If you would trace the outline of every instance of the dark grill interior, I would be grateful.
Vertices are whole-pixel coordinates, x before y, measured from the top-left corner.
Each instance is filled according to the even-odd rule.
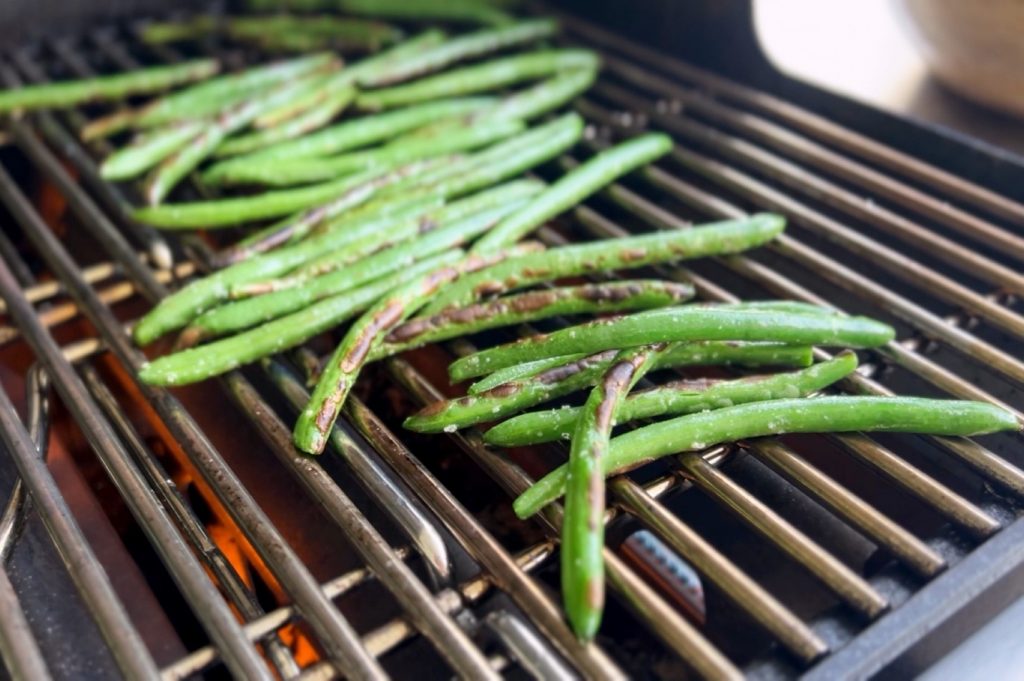
[[[452,357],[508,336],[492,334],[421,351],[372,367],[350,401],[330,454],[315,460],[298,456],[289,441],[292,410],[305,399],[305,375],[333,346],[327,339],[223,379],[172,393],[135,384],[130,376],[144,359],[123,328],[233,237],[166,237],[129,220],[132,189],[100,181],[94,163],[107,149],[78,144],[75,130],[105,109],[37,115],[7,125],[0,150],[0,294],[6,302],[0,333],[0,379],[22,418],[0,404],[1,490],[14,498],[0,526],[0,599],[5,613],[0,638],[15,677],[44,660],[53,676],[162,674],[166,679],[261,672],[311,680],[373,669],[375,659],[391,675],[480,676],[483,662],[510,678],[730,676],[827,678],[912,670],[935,657],[919,645],[954,635],[934,626],[1019,593],[1024,527],[1017,518],[1024,481],[1020,435],[966,439],[888,435],[803,436],[761,440],[679,456],[611,482],[608,565],[612,597],[597,646],[581,647],[562,621],[557,594],[557,509],[529,524],[515,520],[509,501],[567,453],[562,446],[500,452],[485,447],[475,432],[425,437],[402,431],[401,418],[424,403],[453,393],[442,371]],[[1022,407],[1024,205],[916,160],[815,114],[652,51],[566,14],[564,41],[602,51],[603,78],[576,106],[591,124],[587,141],[537,174],[550,179],[610,142],[642,128],[666,130],[679,142],[671,158],[614,186],[540,232],[547,243],[615,236],[773,209],[791,220],[785,237],[753,254],[692,262],[659,273],[695,281],[702,299],[794,298],[874,316],[897,325],[900,341],[863,356],[862,372],[838,386],[849,393],[952,396]],[[139,44],[128,24],[84,35],[33,43],[3,55],[4,85],[84,76],[210,53],[238,66],[260,56],[216,39],[181,52]],[[686,589],[686,569],[700,576],[703,600]],[[33,501],[30,509],[11,485],[20,474]],[[47,443],[48,474],[32,442]]]

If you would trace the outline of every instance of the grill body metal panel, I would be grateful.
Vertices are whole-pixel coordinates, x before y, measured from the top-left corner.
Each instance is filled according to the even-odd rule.
[[[126,677],[185,678],[222,664],[239,677],[377,678],[411,668],[430,675],[620,678],[641,673],[670,676],[685,668],[707,677],[851,677],[916,670],[977,621],[1024,591],[1019,500],[1024,493],[1021,436],[966,439],[852,435],[759,441],[670,458],[663,466],[609,484],[609,633],[592,646],[581,646],[563,622],[554,588],[560,508],[549,509],[538,522],[512,528],[489,515],[508,503],[481,503],[464,482],[435,464],[435,447],[472,477],[485,475],[488,495],[516,495],[534,479],[538,463],[492,451],[474,430],[425,440],[395,428],[400,411],[442,397],[447,389],[418,357],[393,359],[369,373],[380,390],[351,398],[335,435],[336,451],[318,462],[296,455],[284,424],[305,394],[303,369],[317,364],[315,345],[221,379],[216,393],[265,444],[268,462],[290,478],[359,566],[323,579],[303,558],[307,546],[285,531],[176,393],[135,386],[281,592],[272,604],[225,553],[131,418],[121,411],[109,362],[132,374],[145,359],[126,335],[122,300],[140,309],[166,295],[169,286],[208,267],[209,245],[191,237],[173,241],[129,221],[132,189],[103,183],[94,165],[104,146],[83,147],[74,135],[91,112],[40,113],[7,125],[11,150],[0,149],[2,350],[24,340],[38,364],[27,373],[29,416],[22,424],[10,393],[0,396],[0,437],[28,492],[0,525],[0,601],[17,614],[0,628],[0,651],[12,670],[67,676],[56,651],[37,644],[29,593],[5,564],[29,537],[41,537],[35,516],[42,520],[99,636],[90,637]],[[903,392],[983,399],[1024,410],[1021,308],[1024,204],[791,104],[642,46],[565,14],[565,42],[600,50],[607,64],[599,84],[576,104],[595,134],[540,175],[567,170],[611,141],[646,127],[668,131],[678,140],[671,158],[620,182],[539,233],[548,244],[655,229],[686,229],[691,222],[771,209],[785,213],[793,225],[784,238],[758,253],[660,269],[665,276],[691,279],[706,300],[786,296],[879,316],[898,325],[900,340],[868,355],[862,371],[839,386],[852,394]],[[49,442],[45,409],[50,384],[106,468],[203,633],[200,644],[168,662],[156,661],[38,452]],[[125,69],[182,58],[176,51],[138,45],[131,27],[119,25],[84,35],[49,39],[3,55],[0,71],[6,85]],[[690,621],[617,545],[637,529],[648,529],[701,576],[707,596],[707,624]],[[68,219],[103,256],[87,263],[55,234],[22,175],[36,176],[66,202]],[[390,616],[368,622],[348,599],[371,589]],[[285,635],[296,624],[318,650],[315,662],[301,663]],[[58,348],[59,324],[80,317],[88,322],[85,332]],[[446,345],[432,359],[473,351],[467,339]],[[209,47],[235,63],[247,55],[227,44]],[[30,533],[7,532],[27,512]],[[540,455],[556,462],[565,448],[550,446]],[[34,280],[39,269],[51,273],[60,286]]]

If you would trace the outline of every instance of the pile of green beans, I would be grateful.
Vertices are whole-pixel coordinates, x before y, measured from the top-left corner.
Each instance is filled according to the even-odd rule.
[[[410,431],[438,433],[486,425],[482,438],[492,446],[525,447],[569,440],[567,462],[540,479],[513,502],[514,513],[525,519],[564,496],[561,555],[562,594],[569,623],[581,640],[590,641],[600,628],[604,601],[605,479],[660,457],[756,437],[803,432],[887,431],[962,436],[1021,429],[1014,413],[983,403],[903,397],[818,396],[857,369],[856,351],[893,342],[895,330],[883,322],[794,301],[692,302],[696,287],[685,281],[609,278],[610,273],[705,257],[731,256],[770,243],[786,226],[781,215],[760,214],[689,228],[549,248],[523,239],[607,187],[672,152],[673,140],[660,132],[642,133],[608,147],[548,183],[523,176],[532,171],[548,178],[558,157],[584,137],[585,120],[565,107],[593,84],[600,68],[599,56],[587,50],[549,47],[558,23],[546,18],[514,20],[500,0],[287,0],[293,9],[344,11],[362,17],[289,15],[206,17],[143,27],[147,42],[193,41],[212,35],[307,54],[217,76],[218,62],[204,60],[81,81],[0,92],[0,113],[128,98],[173,90],[90,122],[81,136],[128,139],[103,160],[99,172],[110,181],[141,179],[149,205],[133,210],[137,221],[167,230],[253,227],[213,256],[214,271],[182,287],[141,318],[132,331],[139,346],[178,332],[175,351],[144,364],[139,378],[150,385],[184,386],[272,356],[335,329],[340,339],[296,421],[292,438],[298,450],[317,455],[330,440],[336,420],[366,364],[455,338],[483,339],[482,348],[450,363],[452,382],[476,379],[465,395],[427,405],[403,422]],[[378,19],[412,23],[439,19],[475,27],[455,34],[428,25],[404,41],[401,30]],[[163,204],[177,185],[195,174],[201,201]],[[548,331],[497,345],[493,336],[534,323]],[[700,378],[635,386],[681,367]],[[812,363],[817,346],[841,347],[834,359]],[[722,367],[741,376],[708,378],[701,368]],[[209,197],[240,185],[248,192]],[[334,47],[360,51],[341,60]]]

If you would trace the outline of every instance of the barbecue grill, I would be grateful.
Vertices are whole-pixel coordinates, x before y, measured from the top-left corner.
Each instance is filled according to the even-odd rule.
[[[425,403],[453,393],[440,367],[473,349],[469,339],[426,349],[377,365],[363,378],[321,459],[303,457],[290,445],[290,420],[330,342],[320,338],[300,350],[189,389],[169,391],[138,384],[133,376],[143,360],[124,327],[183,280],[206,269],[219,242],[198,236],[170,239],[129,219],[132,189],[100,180],[95,164],[105,144],[82,145],[75,134],[87,119],[108,111],[100,108],[36,114],[6,124],[0,150],[0,499],[8,500],[0,525],[0,652],[14,678],[156,677],[328,678],[346,676],[668,678],[857,678],[919,671],[1024,591],[1023,450],[1019,433],[974,439],[888,435],[805,436],[765,439],[680,456],[610,482],[608,569],[611,603],[595,645],[578,644],[562,619],[557,592],[557,508],[528,523],[514,519],[510,500],[566,453],[562,446],[500,452],[486,447],[475,431],[426,437],[401,430],[401,418]],[[526,8],[560,17],[564,42],[599,50],[605,65],[600,82],[575,105],[590,123],[587,140],[537,174],[553,177],[611,142],[645,128],[665,130],[678,140],[671,157],[616,184],[539,233],[549,243],[614,236],[767,210],[785,213],[792,227],[768,249],[660,270],[663,276],[691,280],[706,300],[779,297],[830,305],[894,323],[899,340],[878,350],[839,388],[856,394],[902,393],[980,399],[1021,410],[1024,273],[1024,165],[967,140],[924,128],[791,81],[774,72],[755,49],[748,3],[650,2],[565,4]],[[3,85],[88,76],[209,53],[238,66],[264,56],[221,38],[174,50],[142,44],[135,33],[147,3],[81,3],[4,3],[0,24],[17,35],[0,60]]]

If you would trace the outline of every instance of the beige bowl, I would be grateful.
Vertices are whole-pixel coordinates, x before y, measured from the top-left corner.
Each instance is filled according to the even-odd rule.
[[[950,88],[974,101],[1024,117],[1024,0],[900,0],[935,75]]]

